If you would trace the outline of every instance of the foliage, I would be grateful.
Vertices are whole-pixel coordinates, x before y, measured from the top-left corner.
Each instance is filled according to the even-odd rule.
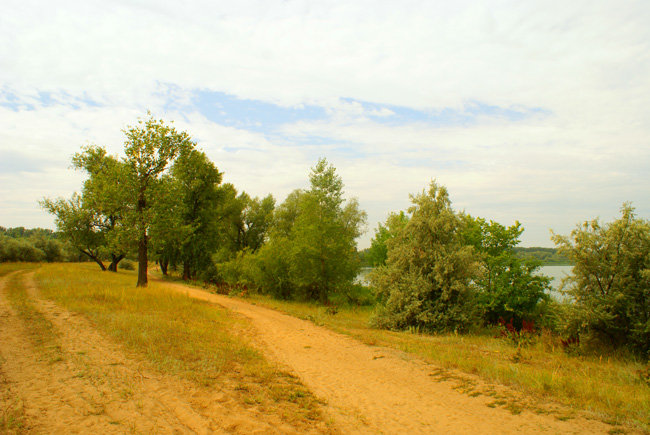
[[[269,233],[269,242],[256,254],[259,264],[258,286],[281,298],[297,298],[327,302],[331,294],[342,291],[351,285],[359,268],[355,240],[360,234],[366,219],[365,212],[361,211],[356,200],[349,200],[344,205],[342,180],[325,159],[321,159],[311,171],[310,178],[311,187],[308,191],[295,190],[276,210]]]
[[[571,265],[570,260],[566,257],[558,252],[557,248],[533,247],[513,247],[516,257],[522,260],[533,259],[538,260],[542,266],[559,265]]]
[[[207,267],[211,262],[211,254],[216,251],[218,232],[218,218],[215,211],[222,199],[219,187],[223,176],[203,152],[192,150],[181,154],[175,162],[171,171],[172,183],[176,183],[176,199],[179,203],[179,208],[175,213],[179,219],[178,226],[184,230],[180,244],[180,260],[183,264],[183,279],[190,279],[195,271]],[[158,216],[164,213],[158,212]]]
[[[394,329],[412,327],[430,331],[465,330],[475,321],[474,294],[471,282],[476,273],[477,259],[473,248],[465,245],[461,233],[463,222],[452,209],[446,188],[432,182],[428,190],[410,197],[413,204],[408,210],[411,218],[405,226],[388,245],[388,255],[386,265],[378,268],[371,274],[371,281],[376,290],[379,306],[374,322],[377,326]]]
[[[97,263],[102,270],[107,270],[102,260],[105,256],[106,234],[101,227],[101,218],[98,212],[92,209],[82,201],[82,197],[75,193],[70,200],[59,199],[55,200],[45,199],[40,202],[40,205],[55,216],[55,223],[60,234],[76,249]]]
[[[579,335],[613,346],[627,346],[648,358],[650,354],[650,222],[636,217],[632,206],[626,202],[621,209],[621,217],[611,223],[601,224],[597,219],[583,223],[571,232],[570,236],[553,235],[553,239],[560,251],[574,262],[573,273],[563,282],[563,289],[573,302],[566,309],[564,325],[568,334]]]
[[[375,267],[385,265],[386,263],[388,249],[387,242],[395,237],[405,227],[408,222],[409,218],[402,210],[398,213],[391,213],[388,217],[385,224],[379,224],[374,237],[371,241],[371,245],[367,253],[368,262],[370,266]]]
[[[25,229],[24,227],[8,228],[0,227],[0,262],[38,262],[42,261],[51,262],[74,261],[78,260],[71,250],[70,246],[60,239],[60,234],[55,233],[51,230],[38,228],[32,229]]]
[[[496,222],[464,215],[463,237],[466,243],[474,247],[480,256],[480,273],[474,280],[478,288],[477,301],[483,312],[484,318],[489,324],[494,324],[501,319],[511,319],[517,328],[522,327],[523,322],[536,317],[538,305],[541,301],[548,299],[548,295],[550,278],[538,274],[539,262],[532,260],[522,260],[516,257],[513,249],[518,243],[523,230],[519,222],[507,227]]]
[[[162,174],[179,154],[189,151],[195,146],[186,132],[179,132],[174,128],[165,124],[162,120],[156,120],[151,116],[146,120],[139,120],[138,125],[129,127],[124,130],[126,137],[124,152],[126,156],[124,160],[128,180],[126,184],[130,207],[127,216],[129,223],[129,228],[133,228],[137,239],[138,253],[138,277],[137,286],[146,286],[148,282],[147,272],[148,262],[148,232],[153,220],[151,207],[156,201],[156,188]]]

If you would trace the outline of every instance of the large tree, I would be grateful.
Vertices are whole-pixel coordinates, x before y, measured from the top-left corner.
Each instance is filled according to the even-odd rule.
[[[126,136],[125,151],[126,157],[124,161],[127,167],[129,182],[125,184],[130,190],[131,202],[134,206],[129,216],[130,223],[135,230],[136,234],[138,254],[138,275],[137,286],[147,286],[148,282],[147,270],[148,266],[148,233],[153,220],[151,207],[156,197],[156,186],[162,175],[178,155],[182,152],[187,152],[195,146],[187,132],[178,132],[174,127],[167,125],[162,121],[151,117],[146,120],[139,120],[137,125],[128,127],[124,131]]]

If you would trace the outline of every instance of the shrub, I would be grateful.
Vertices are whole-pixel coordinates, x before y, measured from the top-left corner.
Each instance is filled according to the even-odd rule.
[[[132,271],[135,270],[135,263],[132,261],[128,259],[124,259],[117,264],[120,269]]]
[[[416,328],[429,331],[466,330],[476,321],[476,306],[471,282],[476,273],[477,259],[473,248],[464,244],[461,235],[462,221],[452,209],[447,190],[432,182],[428,191],[411,197],[413,205],[408,211],[412,216],[401,232],[387,242],[388,253],[386,265],[378,268],[370,275],[371,283],[375,287],[378,300],[378,309],[373,321],[376,326],[394,329]]]
[[[574,263],[573,273],[563,282],[562,289],[572,302],[568,307],[563,318],[564,333],[569,336],[580,336],[588,341],[597,341],[607,346],[625,346],[648,358],[650,354],[650,222],[635,218],[634,209],[627,203],[621,209],[621,218],[602,226],[597,219],[577,227],[569,237],[554,235],[553,239],[559,247],[560,252],[570,258]]]

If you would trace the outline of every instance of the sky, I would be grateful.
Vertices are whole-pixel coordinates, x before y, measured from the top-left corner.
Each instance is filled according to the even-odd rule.
[[[122,155],[125,128],[150,113],[188,132],[224,174],[224,180],[256,197],[272,193],[279,203],[294,189],[307,187],[309,171],[320,157],[328,158],[344,181],[346,198],[357,198],[368,215],[367,231],[359,240],[360,248],[368,247],[376,227],[391,212],[409,208],[409,194],[420,193],[433,180],[447,187],[454,209],[509,225],[519,220],[524,227],[521,246],[553,246],[549,231],[567,235],[578,223],[598,217],[605,222],[616,218],[624,201],[631,201],[639,217],[650,219],[650,1],[611,1],[275,1],[56,1],[3,0],[0,18],[0,226],[55,227],[53,218],[37,206],[40,198],[70,197],[83,184],[83,174],[70,168],[70,157],[86,144],[104,145],[111,154]]]

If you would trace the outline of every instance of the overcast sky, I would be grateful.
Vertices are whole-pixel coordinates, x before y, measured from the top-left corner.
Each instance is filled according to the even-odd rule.
[[[359,246],[367,247],[376,227],[391,212],[409,207],[409,193],[421,192],[433,178],[448,188],[454,208],[508,225],[519,219],[525,228],[522,246],[551,246],[549,228],[566,235],[578,222],[597,217],[607,221],[616,217],[623,201],[632,201],[640,217],[650,218],[650,1],[638,1],[310,1],[207,1],[203,2],[127,1],[3,1],[0,17],[0,226],[53,227],[53,218],[38,208],[37,201],[44,197],[69,197],[82,186],[82,174],[69,169],[71,156],[85,144],[103,145],[113,154],[121,154],[124,138],[121,130],[150,111],[189,133],[225,175],[224,180],[253,195],[272,194],[281,202],[291,190],[307,186],[309,169],[319,157],[326,157],[344,178],[346,196],[358,198],[370,220]]]

